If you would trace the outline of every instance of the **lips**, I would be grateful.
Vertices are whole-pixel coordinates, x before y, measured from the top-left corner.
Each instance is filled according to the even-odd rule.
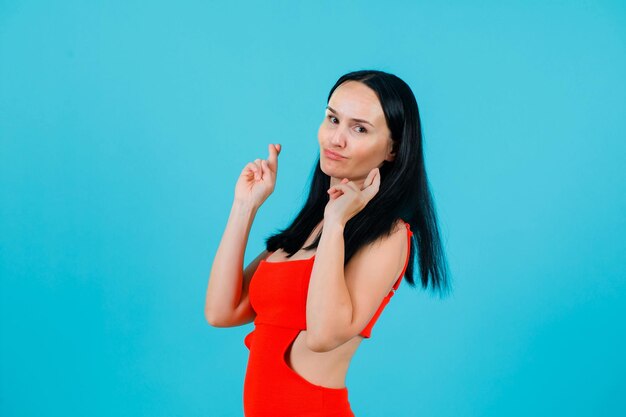
[[[327,156],[332,158],[335,159],[344,159],[345,157],[341,155],[331,151],[327,149],[324,150],[324,151]]]

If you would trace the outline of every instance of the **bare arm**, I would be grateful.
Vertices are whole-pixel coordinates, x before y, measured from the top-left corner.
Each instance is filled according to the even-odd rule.
[[[325,221],[323,232],[318,246],[314,264],[312,269],[306,304],[307,345],[312,351],[323,352],[331,350],[351,339],[362,331],[369,322],[399,276],[405,261],[409,243],[403,226],[397,227],[390,236],[382,238],[358,251],[344,269],[344,239],[343,235],[344,225]]]
[[[405,241],[401,228],[397,228],[392,234],[358,251],[344,268],[345,245],[343,233],[348,220],[361,210],[379,190],[380,177],[378,168],[373,168],[362,183],[356,183],[346,178],[329,188],[330,199],[325,208],[323,229],[312,270],[308,289],[306,311],[307,335],[306,341],[309,348],[317,352],[330,351],[358,334],[367,325],[393,284],[403,265],[403,257]]]
[[[208,323],[217,327],[229,327],[241,325],[252,321],[256,315],[249,303],[248,290],[250,280],[260,261],[268,253],[264,251],[243,270],[244,255],[252,224],[259,208],[267,198],[274,191],[277,169],[277,156],[281,149],[280,145],[269,144],[269,158],[265,160],[257,159],[245,166],[240,176],[235,189],[235,196],[227,224],[211,268],[205,303],[205,317]]]
[[[243,271],[244,255],[251,227],[255,216],[258,209],[243,202],[234,201],[227,224],[212,265],[206,294],[205,315],[207,322],[213,326],[220,327],[228,327],[241,325],[253,321],[255,314],[248,301],[247,291],[250,279],[258,264],[257,258]]]

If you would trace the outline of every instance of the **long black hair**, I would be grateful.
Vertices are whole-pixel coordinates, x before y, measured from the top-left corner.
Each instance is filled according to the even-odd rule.
[[[344,266],[359,249],[383,236],[389,236],[399,218],[410,224],[414,236],[411,240],[410,257],[404,277],[411,287],[415,287],[413,273],[415,257],[415,240],[417,244],[422,288],[427,289],[430,282],[431,290],[438,290],[440,295],[450,291],[447,264],[441,241],[433,198],[430,191],[424,162],[421,123],[417,103],[413,93],[409,86],[397,76],[379,70],[361,70],[348,73],[340,77],[329,92],[327,103],[338,86],[347,81],[358,81],[372,89],[377,95],[383,110],[387,125],[391,133],[395,157],[393,161],[384,161],[380,169],[380,189],[364,208],[347,222],[344,229],[345,252]],[[271,252],[281,248],[291,256],[299,251],[316,226],[323,220],[325,206],[329,200],[330,177],[321,170],[318,154],[312,177],[308,197],[303,207],[289,226],[266,239],[266,249]],[[313,243],[303,249],[308,250],[317,248],[321,235],[321,230]]]

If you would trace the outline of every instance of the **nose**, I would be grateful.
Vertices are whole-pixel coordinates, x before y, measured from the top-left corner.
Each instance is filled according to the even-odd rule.
[[[345,146],[346,138],[346,133],[342,127],[338,126],[333,132],[331,137],[330,139],[330,143],[334,146],[340,147],[344,147]]]

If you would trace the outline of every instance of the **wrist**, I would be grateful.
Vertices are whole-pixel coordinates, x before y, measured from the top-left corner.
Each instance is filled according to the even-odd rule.
[[[345,222],[342,221],[338,219],[326,219],[325,217],[323,225],[323,230],[343,232],[345,228]]]
[[[258,207],[255,205],[247,201],[243,200],[234,199],[233,202],[232,206],[232,210],[235,211],[243,213],[254,214],[258,211]]]

